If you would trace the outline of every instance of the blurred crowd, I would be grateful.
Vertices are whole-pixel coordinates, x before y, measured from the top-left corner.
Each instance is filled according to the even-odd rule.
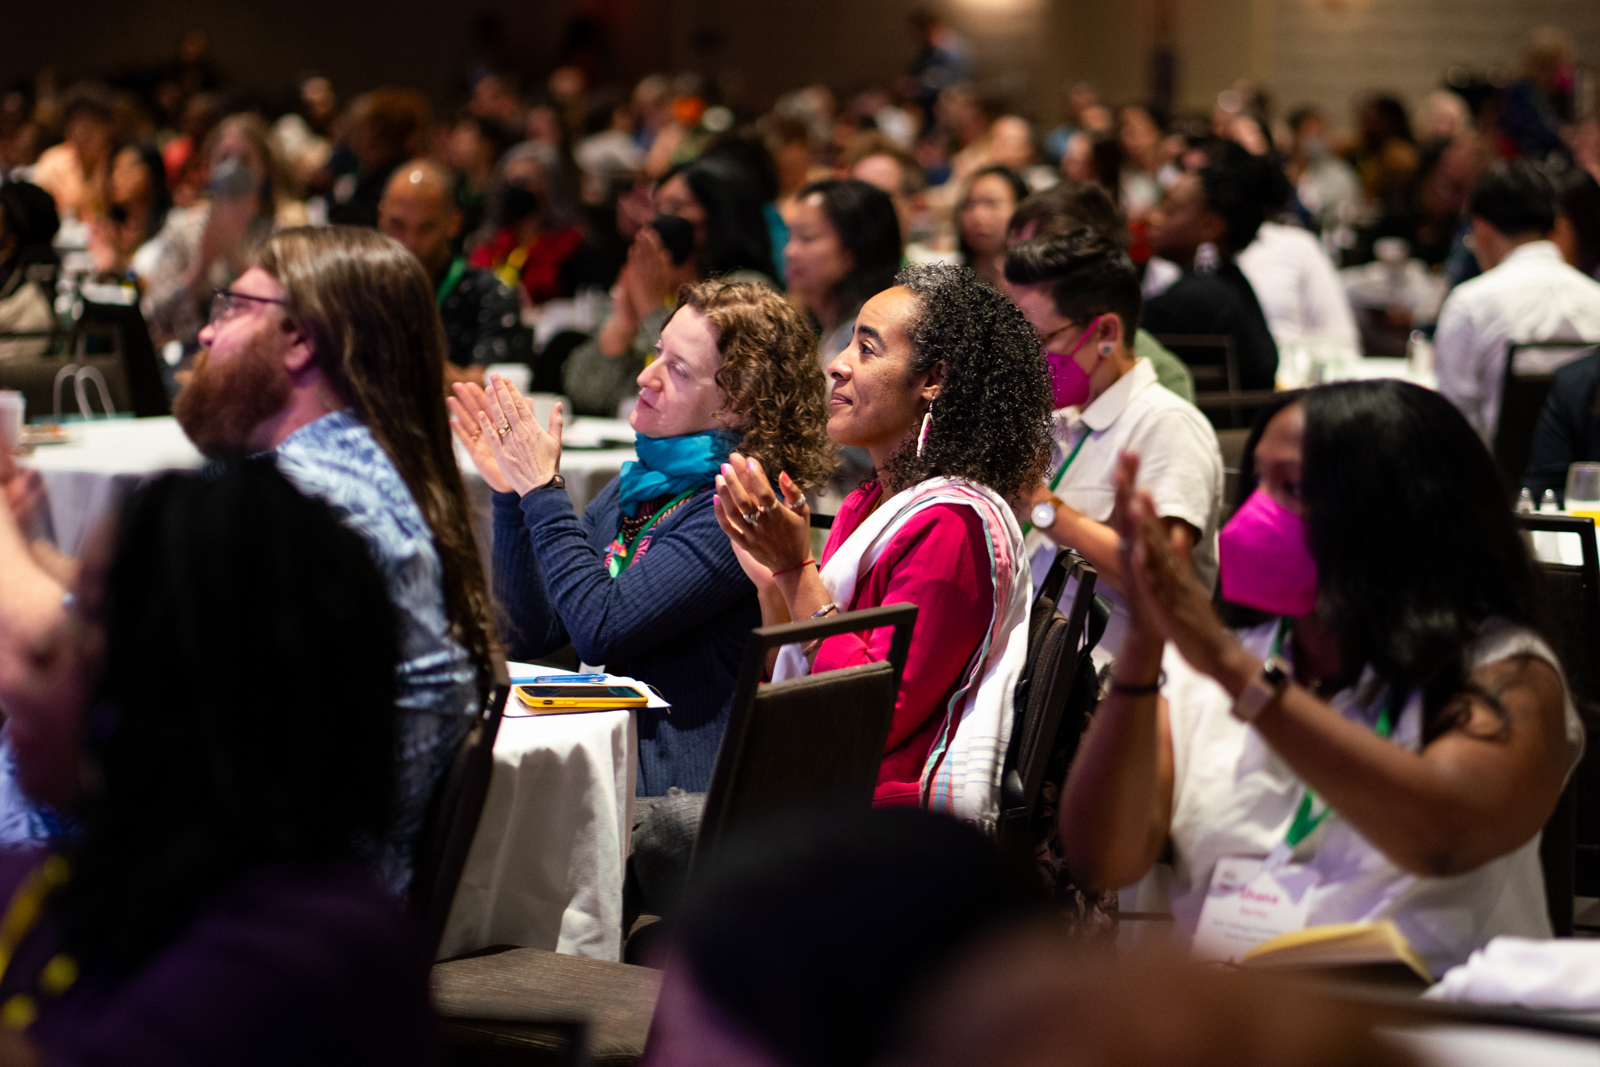
[[[909,23],[915,46],[904,75],[841,95],[821,83],[796,89],[758,113],[701,73],[652,74],[630,87],[594,83],[583,64],[560,65],[541,81],[484,65],[463,81],[460,101],[445,110],[416,90],[385,86],[342,99],[334,76],[309,72],[277,103],[234,93],[213,62],[204,30],[189,31],[171,62],[114,81],[63,84],[51,68],[0,97],[0,172],[48,191],[60,229],[40,210],[10,212],[7,227],[20,230],[0,298],[0,329],[49,329],[49,300],[17,290],[16,251],[52,241],[82,276],[135,287],[156,344],[174,365],[194,351],[213,293],[244,271],[251,250],[276,228],[322,222],[379,226],[413,250],[433,274],[456,368],[472,379],[490,362],[529,362],[537,389],[567,393],[580,413],[615,414],[680,284],[732,272],[785,290],[822,335],[825,360],[848,334],[857,306],[886,283],[900,261],[959,261],[1000,285],[1008,222],[1019,201],[1065,180],[1102,186],[1126,224],[1129,249],[1153,297],[1196,264],[1169,261],[1179,179],[1239,148],[1263,164],[1247,180],[1265,228],[1224,254],[1250,276],[1278,346],[1305,334],[1336,334],[1359,346],[1342,291],[1323,280],[1325,310],[1286,308],[1257,278],[1282,265],[1285,227],[1312,234],[1336,267],[1402,259],[1442,281],[1436,295],[1476,273],[1466,201],[1477,177],[1496,159],[1534,159],[1557,183],[1563,208],[1553,239],[1585,275],[1600,270],[1600,124],[1582,112],[1577,56],[1564,31],[1535,31],[1514,69],[1480,74],[1453,68],[1414,110],[1384,92],[1358,99],[1349,118],[1308,105],[1279,110],[1263,88],[1243,81],[1221,91],[1210,114],[1171,115],[1152,103],[1111,104],[1087,81],[1070,87],[1066,120],[1047,128],[1034,120],[1040,101],[1006,100],[983,93],[969,44],[934,16],[918,13]],[[1401,336],[1427,319],[1387,292],[1376,303]],[[879,201],[815,182],[851,178],[886,194],[897,232],[888,232]],[[1200,240],[1198,270],[1211,269],[1217,242]]]

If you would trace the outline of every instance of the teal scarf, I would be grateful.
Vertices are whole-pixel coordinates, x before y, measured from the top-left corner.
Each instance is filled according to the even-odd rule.
[[[638,461],[625,462],[620,475],[621,508],[630,517],[637,515],[640,504],[658,497],[712,484],[721,465],[739,442],[740,436],[727,430],[714,430],[659,439],[637,434],[635,445]]]

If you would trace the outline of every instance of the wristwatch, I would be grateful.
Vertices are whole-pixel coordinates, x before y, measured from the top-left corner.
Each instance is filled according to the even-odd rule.
[[[1052,495],[1049,499],[1035,504],[1030,513],[1031,524],[1037,529],[1048,530],[1054,526],[1057,516],[1057,507],[1063,503],[1059,498]]]
[[[1265,661],[1260,672],[1240,692],[1231,710],[1234,717],[1242,722],[1249,723],[1255,720],[1269,704],[1283,692],[1290,680],[1290,668],[1286,661],[1274,655]]]
[[[545,489],[558,488],[563,489],[567,486],[564,476],[557,472],[548,482],[536,487],[531,491],[536,492]]]

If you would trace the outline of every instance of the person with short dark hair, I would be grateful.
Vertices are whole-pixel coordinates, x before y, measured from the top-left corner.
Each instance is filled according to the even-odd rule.
[[[1600,351],[1593,351],[1558,368],[1551,377],[1550,388],[1534,430],[1527,467],[1519,484],[1531,490],[1535,500],[1541,500],[1545,491],[1554,491],[1558,499],[1564,498],[1568,469],[1572,463],[1600,461]]]
[[[1109,192],[1100,185],[1068,178],[1049,189],[1030,195],[1019,204],[1008,223],[1007,244],[1012,247],[1031,238],[1062,234],[1085,228],[1095,231],[1105,240],[1124,249],[1128,247],[1130,233]],[[1195,390],[1192,372],[1182,361],[1141,326],[1134,333],[1133,350],[1137,358],[1149,361],[1161,385],[1185,401],[1193,402]]]
[[[1478,179],[1469,202],[1474,252],[1484,273],[1455,287],[1442,305],[1435,337],[1435,357],[1440,391],[1457,406],[1485,441],[1493,442],[1499,418],[1502,387],[1509,344],[1525,341],[1600,341],[1600,284],[1567,264],[1550,236],[1559,209],[1555,186],[1541,166],[1525,160],[1496,163]],[[1572,356],[1576,350],[1555,349],[1526,355],[1548,367]]]
[[[399,628],[383,579],[361,537],[344,528],[328,504],[301,495],[267,459],[223,463],[203,473],[168,474],[138,490],[88,542],[77,575],[64,583],[32,560],[9,507],[0,502],[0,681],[19,778],[31,796],[74,812],[79,830],[50,852],[21,848],[0,853],[0,900],[6,902],[7,953],[0,967],[0,1001],[8,1024],[0,1041],[0,1062],[215,1064],[431,1063],[437,1059],[437,1036],[427,993],[428,956],[413,923],[367,866],[392,821]]]
[[[417,161],[403,165],[392,175],[379,206],[378,228],[401,243],[419,259],[433,283],[434,295],[448,345],[447,380],[483,381],[483,365],[527,360],[532,356],[530,332],[521,324],[519,298],[514,290],[488,270],[470,266],[465,256],[452,254],[462,226],[462,214],[454,197],[454,177],[431,161]]]
[[[1111,685],[1077,751],[1058,813],[1068,869],[1087,888],[1130,886],[1166,855],[1172,876],[1142,887],[1140,910],[1171,910],[1176,935],[1223,959],[1230,951],[1221,926],[1202,916],[1208,901],[1244,863],[1268,863],[1304,893],[1297,926],[1392,921],[1437,977],[1497,936],[1550,937],[1539,837],[1584,747],[1584,730],[1557,657],[1539,631],[1538,578],[1489,452],[1454,406],[1430,389],[1391,379],[1338,383],[1281,395],[1260,414],[1243,453],[1239,507],[1219,538],[1222,595],[1240,624],[1231,630],[1213,609],[1213,598],[1172,550],[1146,495],[1136,489],[1139,458],[1128,456],[1118,477],[1117,524],[1134,605]]]
[[[1274,389],[1279,354],[1257,296],[1234,259],[1254,239],[1263,219],[1262,170],[1274,165],[1230,144],[1196,172],[1181,174],[1150,217],[1150,246],[1154,253],[1175,263],[1183,272],[1179,279],[1145,305],[1145,325],[1153,334],[1226,335],[1232,339],[1243,390]]]
[[[1143,456],[1142,487],[1151,494],[1171,541],[1209,588],[1216,576],[1215,538],[1222,496],[1222,463],[1215,431],[1198,409],[1159,386],[1153,366],[1137,357],[1129,341],[1139,325],[1142,303],[1137,272],[1126,251],[1091,229],[1035,238],[1011,247],[1005,262],[1011,294],[1043,341],[1053,387],[1053,451],[1050,471],[1025,494],[1032,509],[1026,538],[1036,588],[1044,579],[1058,547],[1074,548],[1094,565],[1117,607],[1097,650],[1114,657],[1127,622],[1116,531],[1110,527],[1117,457],[1130,450]]]
[[[790,235],[785,257],[791,294],[800,299],[815,319],[819,335],[819,351],[824,366],[848,345],[854,334],[854,316],[866,300],[892,285],[900,266],[902,253],[901,232],[892,200],[885,192],[863,181],[852,179],[830,179],[809,184],[798,192],[789,221]]]

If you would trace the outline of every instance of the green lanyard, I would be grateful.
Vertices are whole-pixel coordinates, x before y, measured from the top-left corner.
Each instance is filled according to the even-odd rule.
[[[1332,811],[1332,807],[1324,807],[1322,811],[1313,816],[1314,793],[1308,786],[1285,837],[1285,843],[1291,850],[1312,833]],[[1392,693],[1384,705],[1374,726],[1374,731],[1379,737],[1387,739],[1392,735],[1396,699]],[[1283,639],[1288,628],[1288,619],[1280,619],[1271,654],[1275,657],[1281,653]]]
[[[643,535],[655,525],[657,521],[671,509],[703,487],[694,487],[679,494],[660,508],[656,512],[635,535],[626,542],[621,553],[614,553],[608,563],[608,570],[610,577],[615,578],[630,565],[634,558],[635,549]]]
[[[1065,472],[1072,463],[1092,432],[1086,424],[1084,435],[1074,447],[1054,476],[1048,487],[1052,495],[1060,483]],[[1022,533],[1026,536],[1033,528],[1033,524],[1029,522],[1023,524]]]
[[[443,281],[436,292],[436,307],[441,310],[446,299],[460,280],[467,267],[466,257],[458,257],[453,260]]]

